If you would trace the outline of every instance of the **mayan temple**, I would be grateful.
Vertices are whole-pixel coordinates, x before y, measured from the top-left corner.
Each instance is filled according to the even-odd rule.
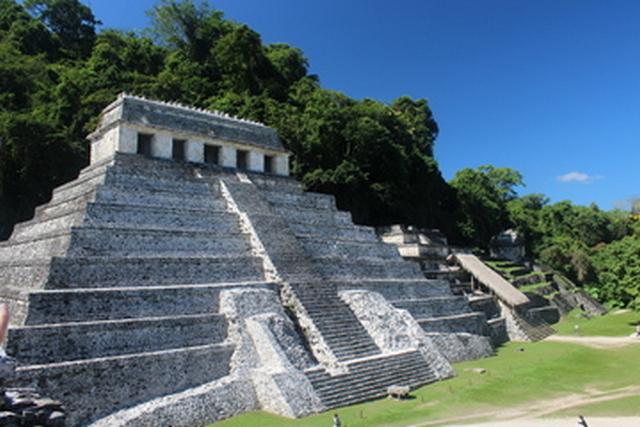
[[[104,110],[98,129],[91,135],[91,162],[75,180],[55,189],[50,202],[37,208],[32,220],[17,225],[8,241],[0,242],[0,300],[9,305],[12,319],[5,351],[20,364],[9,386],[32,387],[66,405],[69,426],[200,426],[258,408],[289,417],[299,417],[387,395],[390,386],[415,388],[456,375],[449,363],[492,355],[492,344],[485,314],[472,311],[464,297],[454,295],[446,281],[426,279],[417,264],[401,259],[396,246],[381,242],[372,228],[354,225],[349,214],[337,210],[332,196],[305,192],[289,174],[289,156],[273,128],[204,110],[122,94]]]

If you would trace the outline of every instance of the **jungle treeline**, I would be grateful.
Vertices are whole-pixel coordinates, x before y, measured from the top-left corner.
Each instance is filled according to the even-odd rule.
[[[401,96],[388,104],[372,99],[357,100],[323,87],[318,76],[310,74],[308,60],[301,49],[282,43],[264,44],[259,34],[246,25],[232,21],[206,2],[160,0],[150,11],[151,27],[134,33],[103,28],[89,7],[76,0],[0,0],[0,239],[7,239],[15,223],[32,217],[34,207],[47,201],[53,188],[74,178],[88,162],[87,134],[94,130],[101,110],[121,92],[221,111],[277,128],[285,146],[292,152],[291,171],[307,190],[334,194],[339,208],[350,211],[356,223],[368,225],[406,224],[442,230],[452,244],[472,247],[482,253],[493,235],[506,228],[516,228],[526,237],[528,255],[566,274],[601,300],[617,306],[637,306],[640,287],[640,228],[634,209],[603,211],[596,206],[576,206],[567,201],[551,204],[544,195],[517,196],[516,187],[524,185],[522,174],[507,167],[484,166],[459,171],[451,182],[444,181],[433,155],[439,128],[427,100]]]

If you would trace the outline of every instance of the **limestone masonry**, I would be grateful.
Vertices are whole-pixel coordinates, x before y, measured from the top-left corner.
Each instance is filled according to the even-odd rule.
[[[354,225],[349,214],[337,210],[332,196],[304,192],[298,182],[288,176],[288,155],[274,129],[211,112],[121,94],[104,112],[99,128],[89,137],[92,145],[91,163],[75,180],[56,189],[49,203],[36,209],[34,219],[16,226],[10,240],[0,243],[0,299],[9,305],[15,325],[8,330],[7,353],[19,362],[11,387],[32,387],[65,405],[69,426],[200,426],[257,408],[290,417],[298,417],[387,395],[388,391],[411,389],[456,375],[449,363],[492,355],[492,329],[484,313],[473,311],[463,296],[453,294],[447,280],[426,279],[418,264],[402,259],[395,245],[382,243],[372,228]]]

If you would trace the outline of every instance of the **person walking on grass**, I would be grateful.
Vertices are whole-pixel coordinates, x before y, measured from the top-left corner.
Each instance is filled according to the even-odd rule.
[[[333,419],[333,427],[341,427],[341,421],[338,415],[339,414],[334,414]]]

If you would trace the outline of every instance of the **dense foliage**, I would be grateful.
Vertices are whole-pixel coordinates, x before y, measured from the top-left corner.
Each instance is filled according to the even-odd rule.
[[[441,176],[432,153],[438,128],[426,100],[402,97],[388,105],[371,99],[359,101],[321,87],[316,76],[308,75],[308,62],[300,49],[280,43],[265,45],[253,29],[229,20],[204,2],[162,0],[149,12],[153,26],[145,32],[148,36],[110,30],[95,32],[99,22],[88,7],[75,0],[26,0],[23,6],[13,0],[0,0],[0,237],[7,237],[14,222],[27,218],[37,204],[46,201],[52,188],[73,177],[87,161],[87,148],[83,137],[94,128],[99,112],[122,91],[222,111],[263,122],[278,129],[286,146],[293,152],[292,171],[308,189],[335,194],[340,208],[352,211],[355,221],[370,225],[396,222],[443,228],[456,202],[455,194]]]
[[[633,206],[630,211],[621,210],[603,211],[593,204],[589,207],[572,205],[568,200],[552,204],[543,194],[531,194],[518,197],[515,191],[515,187],[524,185],[522,175],[512,169],[483,166],[476,169],[467,168],[459,171],[450,183],[457,191],[459,203],[454,219],[457,223],[455,241],[473,245],[478,251],[485,251],[492,236],[504,229],[514,228],[525,238],[528,256],[553,268],[583,287],[600,300],[614,306],[640,307],[640,224],[639,205]]]
[[[527,237],[529,255],[558,269],[602,299],[620,305],[638,304],[640,245],[638,241],[638,210],[603,212],[595,206],[584,207],[565,202],[549,205],[543,194],[518,197],[514,188],[523,185],[523,176],[513,169],[488,166],[460,170],[449,184],[443,180],[432,153],[439,129],[426,100],[403,96],[388,104],[370,99],[357,100],[322,87],[317,76],[308,74],[308,60],[300,49],[281,43],[264,45],[259,34],[247,26],[233,22],[205,2],[161,0],[149,11],[153,26],[142,33],[95,29],[100,23],[90,8],[75,0],[0,0],[0,238],[7,238],[14,223],[30,217],[36,205],[46,202],[53,188],[73,178],[87,162],[85,135],[95,129],[100,111],[122,91],[222,111],[262,122],[278,129],[285,145],[293,152],[292,171],[307,189],[334,194],[341,209],[350,210],[356,222],[370,225],[400,223],[442,229],[452,243],[485,250],[493,234],[513,226]]]

